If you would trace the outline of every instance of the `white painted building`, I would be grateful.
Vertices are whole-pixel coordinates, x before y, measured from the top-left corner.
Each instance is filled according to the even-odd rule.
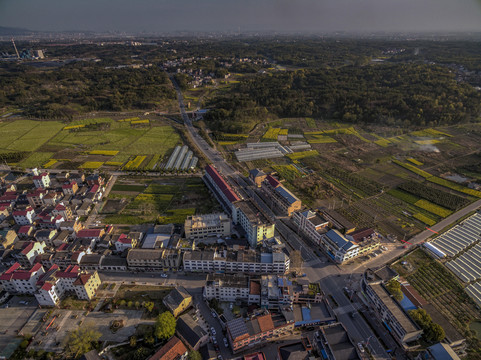
[[[225,213],[218,213],[214,214],[198,215],[188,216],[184,222],[185,235],[187,239],[194,240],[217,236],[219,237],[230,236],[231,232],[231,220]]]
[[[32,224],[35,213],[34,209],[30,206],[23,210],[17,210],[12,213],[15,223],[20,226]]]
[[[21,269],[21,265],[18,263],[16,263],[12,266],[0,276],[0,282],[5,290],[11,293],[26,294],[31,294],[33,295],[36,290],[36,284],[40,276],[44,275],[44,270],[41,264],[37,263],[29,270]]]
[[[302,232],[310,239],[319,245],[321,240],[321,235],[324,229],[326,229],[329,224],[329,222],[317,213],[310,210],[308,210],[301,212],[293,212],[293,220],[296,225],[299,229]]]
[[[50,185],[50,178],[48,174],[48,173],[45,172],[37,175],[35,175],[33,177],[33,181],[36,188],[48,188]]]
[[[219,301],[234,302],[238,300],[241,301],[248,301],[249,297],[249,281],[248,277],[235,275],[229,275],[209,274],[207,277],[203,295],[206,300],[216,299]]]
[[[185,252],[183,259],[184,271],[195,272],[211,272],[215,271],[229,273],[252,273],[265,274],[270,273],[283,274],[289,271],[290,261],[289,257],[283,252],[264,253],[254,250],[237,250],[239,251],[225,250],[216,251],[208,250],[204,251],[198,250],[189,252]]]

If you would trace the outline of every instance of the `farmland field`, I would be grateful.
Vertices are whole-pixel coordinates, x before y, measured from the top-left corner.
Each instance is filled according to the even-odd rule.
[[[105,212],[104,222],[122,224],[163,223],[183,223],[187,215],[208,213],[220,207],[209,193],[201,178],[195,177],[184,178],[166,177],[143,180],[141,185],[137,178],[120,177],[109,194],[109,201],[121,201],[121,211],[116,210],[112,213]]]
[[[66,125],[58,121],[46,121],[18,120],[1,123],[2,139],[0,146],[0,153],[11,152],[26,153],[17,165],[24,168],[41,167],[48,163],[51,158],[57,160],[56,168],[70,168],[84,164],[83,168],[96,168],[103,165],[114,166],[119,168],[130,160],[136,161],[132,169],[139,169],[138,156],[148,157],[143,167],[151,171],[157,163],[177,145],[183,144],[176,129],[163,121],[152,121],[138,118],[122,119],[115,121],[110,118],[90,118],[92,119],[76,120]],[[102,159],[97,156],[103,156],[111,158],[103,158],[99,166],[94,166],[93,162],[98,162]],[[85,154],[90,155],[86,159]]]
[[[461,284],[450,271],[427,255],[421,249],[417,249],[391,266],[412,285],[421,295],[425,300],[429,302],[449,320],[455,327],[464,332],[471,321],[480,318],[481,314],[464,290]],[[409,265],[402,265],[405,261]]]
[[[464,125],[425,129],[411,132],[387,127],[359,126],[317,119],[295,118],[284,118],[269,122],[270,128],[253,129],[247,141],[273,141],[282,129],[288,129],[288,134],[300,135],[313,149],[285,155],[282,159],[252,161],[240,166],[247,170],[257,167],[268,173],[276,171],[280,179],[286,180],[286,185],[308,205],[313,207],[332,206],[359,227],[376,227],[381,233],[394,235],[399,238],[412,236],[472,202],[481,195],[481,191],[443,178],[457,172],[468,178],[481,180],[481,173],[478,165],[481,160],[479,145],[481,138],[481,124]],[[300,138],[293,136],[287,138],[287,145],[296,145]],[[236,139],[221,139],[225,141],[235,141]],[[466,155],[468,150],[475,154]],[[297,173],[300,169],[302,180]]]

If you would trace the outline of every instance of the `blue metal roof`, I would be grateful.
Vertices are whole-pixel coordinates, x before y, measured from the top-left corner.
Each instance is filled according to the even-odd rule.
[[[346,238],[336,231],[334,230],[329,230],[326,234],[327,237],[332,241],[340,248],[347,250],[353,246],[354,246],[354,244],[346,239]]]
[[[294,202],[298,201],[297,197],[294,195],[288,190],[282,186],[278,186],[278,187],[274,189],[284,198],[288,201],[289,204],[293,204]]]
[[[272,253],[261,253],[261,263],[272,263],[273,256]]]
[[[303,307],[301,308],[303,321],[307,321],[311,320],[311,314],[310,309],[306,307]]]

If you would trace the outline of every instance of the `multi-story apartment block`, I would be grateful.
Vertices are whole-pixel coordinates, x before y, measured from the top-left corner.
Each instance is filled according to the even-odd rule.
[[[260,207],[251,198],[246,200],[238,201],[233,204],[233,220],[235,224],[240,224],[246,233],[247,239],[251,247],[255,248],[259,244],[266,240],[274,237],[275,228],[275,224],[270,221],[270,220]]]
[[[19,263],[15,263],[13,266],[8,269],[5,273],[0,276],[0,282],[5,290],[11,293],[28,294],[33,294],[36,290],[36,284],[39,278],[44,274],[44,270],[41,264],[36,264],[29,270],[25,270],[21,269],[21,265]]]
[[[280,212],[290,217],[294,211],[299,211],[302,206],[301,200],[297,198],[294,194],[287,189],[276,179],[270,175],[267,175],[265,179],[262,183],[262,188],[270,200],[270,204],[273,208],[277,208]]]
[[[292,283],[285,276],[270,275],[266,275],[259,277],[254,277],[250,278],[246,276],[236,275],[208,274],[203,292],[204,298],[208,300],[215,299],[219,301],[233,302],[238,301],[259,305],[263,308],[268,309],[282,310],[288,308],[293,304],[294,294]]]
[[[356,244],[349,240],[342,234],[337,230],[330,230],[322,235],[320,241],[320,246],[324,248],[328,255],[335,261],[339,263],[343,263],[344,261],[352,259],[358,256],[360,247]]]
[[[52,211],[52,215],[57,216],[61,216],[67,221],[71,220],[73,217],[73,215],[71,207],[69,206],[64,205],[61,201],[60,203],[56,205],[54,209]]]
[[[282,274],[288,272],[290,263],[290,259],[285,253],[281,252],[264,253],[254,250],[240,250],[236,251],[230,250],[207,250],[203,251],[199,250],[189,252],[185,252],[183,258],[184,271],[197,272],[209,272],[218,271],[228,273],[241,273],[256,274],[254,273],[265,274],[269,273]]]
[[[136,247],[137,245],[137,239],[133,238],[129,238],[126,234],[121,234],[118,238],[115,243],[115,247],[117,252],[122,252],[127,249],[131,249]]]
[[[271,339],[289,335],[294,331],[294,321],[287,321],[282,315],[268,314],[246,320],[242,318],[237,318],[226,323],[227,338],[232,348],[234,354],[248,347],[268,341]]]
[[[84,300],[90,300],[95,297],[96,292],[98,288],[102,283],[96,270],[94,273],[80,274],[73,284],[75,287],[75,292],[78,298]]]
[[[241,200],[223,177],[220,174],[213,165],[208,165],[205,169],[205,173],[203,177],[204,181],[208,187],[213,193],[221,205],[228,214],[231,214],[233,210],[232,207],[232,203]]]
[[[364,275],[362,285],[364,292],[370,301],[376,315],[386,326],[394,338],[401,346],[406,347],[408,342],[414,341],[420,338],[423,332],[419,327],[408,315],[397,301],[393,297],[384,286],[382,281],[369,270]]]
[[[206,300],[216,299],[219,301],[227,301],[232,302],[239,301],[243,301],[247,302],[249,298],[249,278],[241,275],[231,275],[209,274],[207,277],[203,295]]]
[[[281,309],[290,308],[293,302],[293,287],[291,282],[287,278],[283,276],[271,275],[265,275],[261,277],[261,307],[267,309]]]
[[[33,176],[33,182],[36,188],[48,188],[50,185],[50,178],[48,173],[44,172],[43,173],[36,175]]]
[[[321,239],[321,235],[326,232],[329,222],[325,219],[318,213],[308,210],[301,212],[294,212],[292,218],[295,224],[304,235],[317,244],[320,245]]]
[[[171,270],[176,270],[179,268],[182,258],[179,250],[171,249],[129,249],[127,256],[127,263],[129,268],[145,268]]]
[[[75,195],[75,194],[78,190],[79,187],[78,186],[77,182],[73,180],[73,181],[70,182],[62,185],[62,191],[64,194],[65,195]]]
[[[225,214],[222,213],[218,214],[196,215],[187,217],[184,224],[185,233],[186,239],[195,240],[216,236],[222,237],[225,236],[230,236],[231,232],[231,219]]]
[[[46,190],[42,188],[37,188],[32,192],[27,194],[27,199],[30,205],[31,206],[35,208],[36,207],[42,206],[44,204],[43,201],[44,196],[47,194],[47,190]]]
[[[15,254],[14,256],[19,263],[23,266],[27,267],[33,265],[35,259],[38,255],[43,254],[46,246],[44,242],[24,241],[18,241],[14,246]]]
[[[32,224],[35,212],[33,208],[29,206],[23,210],[17,210],[12,213],[14,220],[16,224],[21,226],[24,225]]]
[[[75,291],[73,283],[76,280],[80,273],[80,268],[77,266],[69,266],[63,271],[60,270],[59,266],[55,264],[49,268],[49,270],[37,281],[37,289],[35,296],[41,306],[56,306],[66,292],[74,293]]]

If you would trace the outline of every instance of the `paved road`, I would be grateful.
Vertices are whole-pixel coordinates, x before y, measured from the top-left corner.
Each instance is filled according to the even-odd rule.
[[[243,197],[252,197],[273,221],[275,221],[279,233],[293,248],[301,250],[302,257],[306,260],[305,269],[308,279],[312,282],[320,282],[323,290],[328,294],[332,295],[335,300],[339,305],[339,310],[336,312],[340,320],[346,327],[349,333],[356,342],[363,341],[367,341],[368,338],[372,338],[370,345],[373,355],[378,359],[389,359],[389,356],[376,338],[367,324],[360,316],[354,319],[349,316],[352,311],[345,311],[351,306],[351,302],[347,299],[343,292],[342,278],[338,279],[340,272],[339,268],[333,264],[321,260],[310,252],[308,246],[295,233],[282,223],[281,218],[277,217],[247,182],[226,162],[218,151],[210,147],[205,140],[201,138],[192,124],[186,113],[182,94],[179,87],[171,77],[171,79],[176,89],[181,113],[186,127],[193,141],[196,145],[224,176],[231,179],[232,184]]]
[[[194,143],[203,154],[215,165],[218,170],[226,176],[233,174],[235,171],[223,158],[221,153],[212,147],[198,134],[197,129],[193,126],[192,122],[186,113],[185,106],[182,93],[178,85],[171,76],[171,80],[176,90],[179,103],[180,110],[184,124],[191,138]]]

